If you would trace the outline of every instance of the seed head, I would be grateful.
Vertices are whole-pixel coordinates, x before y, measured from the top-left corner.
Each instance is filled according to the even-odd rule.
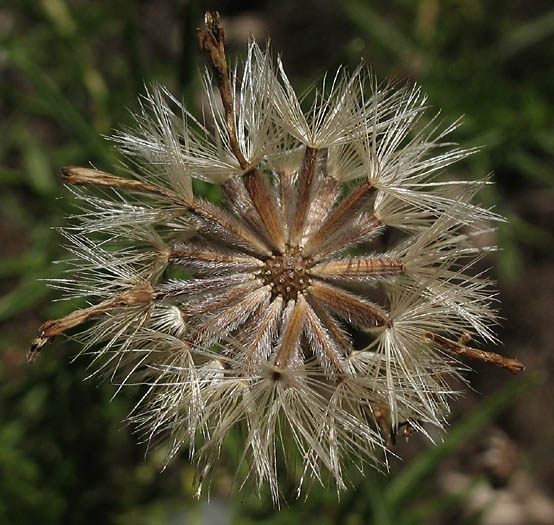
[[[224,440],[234,427],[242,428],[247,473],[260,484],[268,482],[275,500],[279,498],[277,472],[283,458],[296,457],[304,465],[300,483],[328,472],[340,490],[345,486],[344,464],[353,458],[357,467],[383,462],[383,451],[401,424],[425,432],[428,424],[443,428],[453,390],[447,380],[464,369],[459,357],[477,358],[518,372],[522,364],[466,345],[472,336],[494,342],[492,328],[496,321],[490,282],[472,267],[488,249],[473,242],[501,217],[470,201],[484,182],[443,180],[437,176],[450,165],[474,153],[445,142],[458,123],[443,128],[425,115],[427,102],[418,87],[379,86],[362,65],[351,74],[341,70],[299,100],[278,60],[275,68],[269,54],[251,40],[245,65],[229,74],[224,53],[224,34],[216,14],[210,14],[199,36],[212,72],[204,79],[213,129],[203,124],[163,88],[151,88],[142,99],[134,130],[117,134],[113,139],[129,160],[127,178],[85,168],[65,167],[63,177],[68,184],[101,187],[100,195],[74,189],[83,210],[63,233],[73,256],[69,278],[54,282],[72,297],[88,297],[93,305],[43,325],[31,353],[31,358],[55,336],[91,320],[81,334],[82,352],[92,354],[98,371],[120,384],[146,384],[147,392],[131,416],[149,441],[159,435],[169,438],[168,459],[186,445],[204,478],[217,460]],[[195,196],[192,184],[194,178],[222,187],[223,204],[219,207]]]

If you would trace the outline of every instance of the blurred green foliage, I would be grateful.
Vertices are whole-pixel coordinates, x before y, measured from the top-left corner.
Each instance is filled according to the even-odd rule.
[[[0,523],[182,523],[207,523],[217,512],[232,513],[238,523],[419,523],[454,507],[482,480],[476,479],[462,493],[436,498],[425,481],[447,455],[460,447],[466,438],[507,407],[529,382],[515,383],[497,393],[454,427],[442,444],[431,449],[391,479],[371,471],[340,502],[328,489],[314,486],[308,501],[289,499],[290,506],[275,514],[267,498],[245,490],[218,510],[219,496],[231,483],[240,441],[236,436],[228,442],[211,507],[193,501],[193,470],[183,456],[161,474],[163,450],[144,456],[145,445],[136,445],[132,430],[121,422],[132,407],[133,392],[124,392],[110,402],[114,387],[82,382],[87,374],[81,363],[68,363],[78,349],[69,342],[52,347],[33,368],[22,363],[28,344],[42,320],[66,314],[73,305],[49,302],[57,296],[42,280],[58,276],[63,268],[50,262],[64,257],[59,235],[54,229],[73,208],[57,178],[62,165],[90,165],[109,170],[119,159],[103,136],[130,123],[130,113],[145,83],[160,82],[182,96],[188,105],[196,105],[198,55],[194,30],[206,5],[191,0],[159,2],[60,0],[13,0],[0,6],[0,160],[2,256],[0,263],[0,320],[3,324],[0,352]],[[483,151],[459,167],[470,178],[493,172],[495,183],[481,197],[511,219],[499,229],[498,275],[504,282],[514,278],[526,257],[540,257],[553,247],[550,233],[517,203],[524,191],[538,190],[551,199],[553,190],[554,126],[554,12],[550,2],[508,3],[498,0],[417,0],[375,1],[347,0],[332,15],[351,28],[340,47],[325,50],[311,62],[322,72],[341,61],[355,65],[362,54],[381,79],[391,76],[420,81],[434,106],[443,108],[446,121],[466,113],[465,124],[455,135],[464,146],[486,145]],[[269,16],[265,3],[228,6],[230,15],[239,15],[247,8],[270,25],[287,21]],[[290,36],[300,50],[302,35]],[[314,79],[296,78],[300,86]]]

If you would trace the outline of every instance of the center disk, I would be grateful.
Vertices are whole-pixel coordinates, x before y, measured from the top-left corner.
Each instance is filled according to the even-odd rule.
[[[266,261],[265,266],[262,273],[265,284],[272,285],[272,293],[273,297],[281,295],[285,301],[291,300],[296,300],[298,293],[306,289],[309,283],[309,278],[308,271],[313,265],[310,260],[306,259],[302,256],[297,248],[293,248],[286,251],[283,255],[273,256]]]

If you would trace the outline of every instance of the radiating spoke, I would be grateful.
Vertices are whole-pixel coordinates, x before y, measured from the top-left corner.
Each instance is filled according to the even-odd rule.
[[[169,260],[191,271],[198,276],[210,277],[213,275],[219,275],[227,273],[252,271],[263,266],[263,262],[254,257],[242,254],[232,253],[224,253],[205,247],[188,244],[181,243],[171,246]]]
[[[424,341],[429,344],[433,343],[455,354],[510,370],[514,374],[524,371],[525,367],[522,363],[515,359],[511,359],[496,353],[470,347],[465,344],[471,337],[463,338],[459,341],[455,341],[431,332],[424,333]]]
[[[348,222],[354,219],[359,212],[368,201],[373,192],[373,186],[368,180],[356,189],[347,197],[343,201],[335,211],[327,218],[323,224],[308,241],[304,247],[304,255],[309,256],[315,252],[319,251],[319,246],[340,229],[347,226]]]
[[[73,185],[86,186],[108,187],[119,189],[126,189],[137,192],[154,194],[185,208],[191,203],[180,195],[166,188],[145,183],[139,180],[125,178],[98,170],[72,166],[62,168],[62,178],[65,182]]]
[[[292,215],[295,208],[296,194],[294,190],[293,175],[284,171],[278,174],[279,183],[278,190],[278,195],[279,209],[285,237],[285,242],[290,243],[290,229],[289,227],[292,223]]]
[[[381,221],[374,216],[363,213],[361,213],[350,222],[347,228],[339,229],[335,234],[320,242],[317,252],[312,254],[313,260],[320,260],[331,255],[338,253],[348,248],[370,240],[383,228]]]
[[[285,311],[286,319],[285,324],[280,342],[274,363],[277,368],[285,369],[297,359],[300,345],[300,337],[302,333],[306,309],[306,301],[294,301],[290,300],[287,306],[287,310],[289,310],[289,316]]]
[[[374,280],[385,279],[399,275],[405,272],[404,263],[401,259],[370,257],[361,257],[359,258],[350,258],[332,261],[322,262],[311,268],[310,273],[313,275],[326,280],[331,280],[345,283],[352,282],[364,282]]]
[[[226,309],[221,313],[212,318],[205,324],[192,336],[191,343],[195,345],[204,345],[223,337],[233,330],[237,328],[247,320],[270,294],[270,286],[264,286],[250,293],[243,299]]]
[[[236,247],[240,247],[258,254],[267,256],[271,255],[271,251],[266,244],[259,239],[256,235],[232,217],[213,204],[207,202],[195,200],[188,209],[206,225],[198,231],[208,236],[214,236],[229,245]]]
[[[252,200],[270,238],[275,248],[282,253],[285,248],[285,238],[284,233],[277,210],[274,195],[270,188],[267,176],[258,170],[251,170],[243,176],[244,184]]]
[[[346,365],[344,361],[345,355],[344,351],[331,336],[329,330],[324,325],[313,309],[308,305],[306,309],[305,319],[306,327],[305,333],[310,347],[313,351],[325,371],[332,374],[338,374],[344,378]]]
[[[185,320],[195,318],[201,322],[205,320],[206,314],[212,314],[224,308],[229,307],[238,301],[246,295],[260,287],[259,281],[252,281],[242,286],[234,286],[224,291],[220,291],[214,294],[205,294],[197,296],[197,300],[189,300],[180,308],[181,314]]]
[[[244,178],[238,175],[230,178],[221,186],[228,206],[230,211],[252,230],[252,232],[266,244],[268,248],[274,244],[270,237],[265,225],[252,198],[246,188]]]
[[[304,246],[309,238],[314,234],[331,212],[335,203],[340,196],[342,188],[341,183],[333,177],[326,176],[319,183],[312,202],[310,206],[307,214],[300,241],[300,246]]]
[[[268,359],[272,348],[272,344],[276,334],[283,307],[283,301],[282,297],[276,297],[268,307],[265,313],[259,321],[255,331],[255,336],[252,341],[248,344],[242,364],[242,368],[247,376],[252,370],[258,363]]]
[[[298,182],[298,198],[296,204],[295,214],[293,218],[293,223],[290,234],[290,241],[292,245],[298,245],[302,230],[311,201],[311,197],[313,190],[314,180],[316,173],[316,164],[318,156],[318,150],[313,148],[307,147],[305,153],[304,159]]]
[[[308,289],[308,294],[332,312],[351,323],[362,328],[385,326],[388,321],[386,314],[382,312],[380,308],[350,293],[329,284],[322,282],[314,282]]]
[[[220,292],[231,289],[231,287],[254,282],[255,276],[250,273],[240,273],[222,277],[207,279],[172,280],[156,288],[156,298],[161,299],[172,297],[186,296],[187,299],[197,294],[206,294],[214,292]]]
[[[308,302],[318,317],[334,339],[342,348],[342,352],[346,355],[351,355],[353,349],[352,344],[346,333],[342,328],[337,320],[330,314],[326,310],[317,300],[310,301],[310,297],[308,293],[307,298]]]

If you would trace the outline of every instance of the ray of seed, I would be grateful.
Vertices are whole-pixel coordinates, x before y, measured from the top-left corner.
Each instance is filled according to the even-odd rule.
[[[252,271],[263,266],[263,262],[256,258],[248,255],[229,253],[223,253],[207,248],[191,245],[179,243],[170,247],[169,258],[170,261],[191,270],[197,275],[209,277],[213,275],[219,275],[225,273]]]
[[[279,218],[273,193],[270,188],[267,175],[263,174],[259,170],[255,169],[248,172],[243,176],[244,184],[261,218],[270,237],[278,251],[282,253],[285,248],[285,241],[284,232]]]
[[[351,342],[337,320],[331,315],[316,301],[311,301],[308,293],[307,298],[308,302],[325,327],[334,339],[341,347],[345,355],[351,355],[353,350]]]
[[[239,245],[260,255],[270,256],[271,252],[266,244],[264,243],[235,219],[216,206],[208,202],[195,200],[190,204],[189,209],[192,213],[198,217],[209,227],[207,232],[203,232],[201,228],[200,233],[214,234],[227,242],[235,242]]]
[[[232,331],[222,339],[218,341],[219,349],[221,354],[232,360],[231,369],[237,372],[237,376],[245,377],[251,377],[253,370],[250,370],[250,376],[247,376],[243,371],[242,362],[249,346],[261,323],[265,318],[267,311],[271,302],[271,298],[269,295],[248,318],[237,329]],[[199,323],[202,323],[202,318]]]
[[[299,298],[296,302],[290,300],[288,306],[293,303],[293,310],[287,323],[275,358],[274,365],[278,368],[284,369],[288,367],[290,363],[294,358],[299,349],[300,338],[303,328],[306,309],[306,303],[300,293]]]
[[[312,255],[313,259],[319,260],[346,249],[347,248],[368,240],[376,234],[379,228],[383,227],[381,221],[374,216],[362,213],[353,219],[347,226],[340,229],[326,240],[323,240],[319,245],[317,252]]]
[[[366,181],[347,196],[338,207],[328,217],[322,225],[307,242],[303,249],[303,253],[308,256],[319,251],[319,246],[356,216],[356,215],[368,201],[372,194],[373,187],[370,181]]]
[[[296,196],[294,190],[293,175],[284,171],[278,174],[279,186],[278,185],[279,199],[278,199],[282,225],[283,225],[285,240],[287,244],[290,242],[290,232],[289,225],[292,224],[292,214],[295,207],[295,200]]]
[[[427,343],[434,343],[447,350],[458,355],[466,357],[503,368],[505,368],[515,374],[524,370],[525,366],[517,360],[508,358],[495,353],[469,347],[462,343],[451,340],[447,338],[431,332],[425,332],[423,340]]]
[[[258,236],[269,247],[273,245],[266,228],[259,213],[254,203],[245,186],[243,177],[238,175],[230,178],[222,185],[222,189],[225,196],[225,200],[233,214],[240,218],[240,220],[247,224],[254,234]]]
[[[183,207],[188,207],[190,203],[181,196],[170,190],[161,187],[155,186],[136,180],[113,175],[105,172],[93,169],[71,166],[62,168],[62,179],[66,182],[73,185],[107,187],[155,194]]]
[[[271,346],[278,327],[284,301],[282,297],[277,297],[271,303],[266,311],[265,316],[260,320],[255,337],[249,345],[246,351],[241,367],[245,374],[248,375],[252,372],[257,363],[264,361],[269,357],[271,350]]]
[[[326,280],[340,281],[346,283],[390,278],[396,276],[405,272],[404,261],[400,259],[371,257],[361,257],[323,262],[318,264],[311,268],[310,274]]]
[[[256,311],[252,313],[244,323],[240,326],[240,330],[236,331],[229,335],[227,342],[228,344],[226,349],[222,347],[222,351],[230,355],[237,356],[241,351],[244,352],[246,347],[254,336],[266,314],[267,310],[271,303],[271,296],[268,296],[264,303],[260,305]],[[199,322],[203,322],[201,318]],[[238,366],[238,359],[237,361],[237,368]]]
[[[116,308],[128,306],[145,305],[150,303],[156,299],[156,294],[149,283],[145,283],[142,287],[116,295],[97,304],[87,308],[75,310],[62,318],[45,322],[39,329],[40,335],[34,340],[27,357],[28,361],[32,362],[44,346],[56,336],[62,334],[68,330],[98,316]]]
[[[260,287],[258,281],[252,281],[246,285],[233,287],[221,293],[221,299],[216,296],[201,297],[200,301],[196,302],[188,302],[181,307],[181,314],[185,320],[215,312],[223,308],[235,303],[249,293]]]
[[[296,202],[296,208],[290,233],[290,243],[295,246],[298,245],[302,230],[311,200],[315,175],[317,158],[320,150],[310,147],[306,147],[303,163],[298,180],[298,198]]]
[[[227,276],[209,279],[198,279],[172,280],[156,287],[156,298],[161,299],[183,295],[192,296],[200,293],[205,294],[212,292],[222,292],[236,286],[251,283],[255,283],[255,276],[250,273],[240,273]]]
[[[205,324],[192,336],[191,343],[196,346],[208,344],[214,340],[223,337],[233,330],[244,323],[248,319],[270,294],[270,286],[266,285],[251,292],[244,298],[219,314],[212,318]]]
[[[327,176],[320,181],[311,204],[308,211],[300,242],[300,246],[304,246],[308,240],[320,226],[324,222],[325,218],[329,215],[341,193],[342,187],[341,183],[333,177]]]
[[[338,316],[361,328],[386,326],[388,319],[386,314],[378,307],[348,292],[327,283],[317,281],[308,287],[308,294],[320,303],[325,305],[329,310]]]
[[[340,375],[343,379],[345,376],[344,355],[341,351],[340,346],[335,344],[327,329],[311,307],[307,304],[305,318],[305,333],[312,347],[315,351],[316,357],[326,372],[332,372]]]

